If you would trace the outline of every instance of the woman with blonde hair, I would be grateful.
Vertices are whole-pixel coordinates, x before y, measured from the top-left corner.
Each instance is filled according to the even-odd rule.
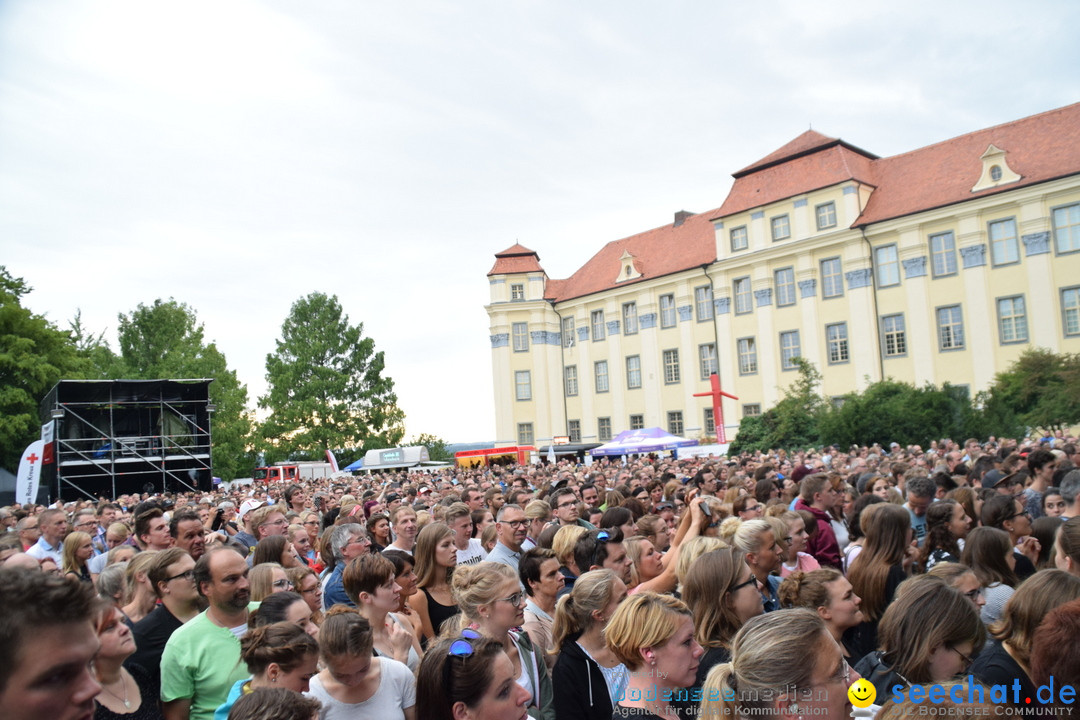
[[[475,565],[461,567],[456,570],[452,582],[453,597],[461,612],[458,628],[469,628],[488,638],[501,642],[504,650],[511,661],[517,682],[530,692],[533,700],[528,707],[528,714],[536,720],[555,720],[555,711],[551,681],[545,663],[526,633],[516,631],[524,622],[525,593],[521,591],[519,578],[512,568],[502,563],[484,561]]]
[[[564,587],[560,594],[565,594],[571,591],[577,578],[581,574],[581,570],[577,567],[574,555],[574,550],[579,538],[587,532],[586,528],[578,525],[568,525],[558,529],[552,540],[552,549],[560,563],[560,572],[564,578]]]
[[[680,597],[682,590],[682,586],[690,569],[699,557],[709,552],[729,547],[727,543],[719,538],[698,535],[685,541],[682,546],[678,560],[675,564],[675,570],[678,586],[675,596]]]
[[[988,685],[1003,684],[1011,686],[1017,681],[1020,686],[1020,698],[1032,698],[1037,701],[1036,687],[1031,678],[1031,654],[1032,640],[1041,621],[1053,610],[1080,597],[1080,578],[1061,570],[1051,569],[1037,572],[1020,585],[1006,603],[1000,620],[990,626],[989,631],[995,642],[971,664],[971,672]]]
[[[783,540],[786,547],[780,570],[781,577],[785,578],[796,571],[809,572],[820,568],[818,561],[812,556],[802,551],[807,547],[808,536],[806,521],[799,512],[785,510],[774,517],[784,523],[784,533]]]
[[[311,610],[311,621],[317,626],[321,626],[323,616],[321,583],[315,572],[309,566],[300,566],[286,570],[286,575],[293,587],[293,591],[300,595],[308,605]]]
[[[980,613],[986,601],[981,582],[972,569],[960,563],[940,562],[925,574],[941,579],[950,586],[958,590],[968,598]]]
[[[626,668],[607,646],[604,640],[604,630],[618,606],[627,596],[626,586],[611,569],[589,571],[579,577],[572,592],[562,597],[557,603],[552,630],[552,644],[559,651],[552,673],[552,680],[555,712],[559,720],[611,720],[614,699],[624,693],[629,676]]]
[[[74,576],[83,582],[92,582],[91,576],[87,564],[94,553],[91,536],[84,532],[75,531],[68,534],[63,541],[62,550],[62,570],[65,574]]]
[[[830,634],[842,648],[845,658],[849,663],[861,659],[852,655],[843,639],[844,634],[859,624],[864,619],[860,608],[861,600],[855,593],[850,582],[835,568],[821,568],[808,572],[796,571],[787,576],[780,584],[778,592],[782,606],[788,608],[802,607],[815,611],[825,623]]]
[[[451,588],[451,579],[455,570],[457,554],[453,533],[449,526],[442,523],[431,523],[418,533],[414,549],[415,569],[417,585],[421,592],[413,595],[407,601],[412,610],[417,614],[420,624],[421,641],[425,645],[436,637],[445,621],[458,614],[459,610],[455,602]]]
[[[251,568],[248,577],[250,588],[250,597],[252,602],[259,602],[274,593],[292,590],[292,585],[283,567],[275,562],[264,562]]]
[[[680,716],[673,703],[678,692],[693,685],[703,650],[694,638],[694,621],[689,609],[681,600],[652,592],[643,592],[629,598],[617,608],[605,632],[605,636],[609,649],[631,672],[625,696],[616,703],[614,716],[650,717],[679,720]]]
[[[852,706],[848,701],[848,687],[860,677],[846,663],[840,649],[817,613],[803,607],[763,614],[748,621],[734,638],[730,662],[717,665],[707,675],[703,688],[699,717],[738,720],[756,720],[761,717],[788,718],[793,716],[841,718],[851,717]]]
[[[682,597],[693,614],[695,627],[695,638],[705,651],[700,660],[694,684],[701,686],[709,670],[717,664],[730,660],[730,647],[735,634],[750,619],[764,612],[761,594],[757,592],[756,581],[740,551],[730,548],[724,548],[701,555],[690,568],[683,585]]]
[[[153,610],[157,603],[158,598],[148,578],[148,571],[155,558],[155,551],[144,551],[137,554],[128,562],[125,573],[125,585],[126,589],[125,604],[121,609],[127,624],[132,625],[142,619]]]
[[[747,521],[740,521],[732,535],[732,545],[745,555],[746,561],[757,581],[757,587],[762,596],[765,612],[770,612],[780,608],[777,592],[781,578],[773,573],[778,572],[784,547],[773,526],[768,519],[755,519]]]
[[[864,657],[856,666],[856,671],[875,686],[880,697],[885,698],[894,685],[933,684],[948,681],[967,671],[974,657],[981,651],[986,639],[985,628],[976,610],[967,597],[937,577],[922,575],[906,581],[900,586],[895,599],[883,614],[878,629],[878,649]]]

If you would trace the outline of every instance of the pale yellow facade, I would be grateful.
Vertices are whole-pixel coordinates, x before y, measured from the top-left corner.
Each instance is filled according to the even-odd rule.
[[[859,222],[878,187],[861,179],[851,178],[736,212],[711,217],[715,238],[714,260],[661,276],[639,278],[631,260],[612,261],[608,288],[564,301],[546,290],[549,280],[537,264],[532,272],[490,274],[490,324],[498,442],[544,445],[555,435],[586,443],[603,442],[629,428],[659,426],[691,438],[711,436],[711,398],[693,396],[709,390],[709,374],[718,372],[722,388],[740,399],[723,401],[729,440],[745,414],[763,411],[777,402],[796,375],[790,358],[803,357],[823,374],[822,395],[836,398],[885,377],[907,382],[964,385],[973,393],[985,388],[1027,348],[1040,347],[1059,352],[1080,352],[1080,176],[1078,172],[1024,186],[1008,164],[1009,154],[984,145],[970,160],[973,197],[875,222]],[[627,322],[630,303],[635,311],[636,327]]]

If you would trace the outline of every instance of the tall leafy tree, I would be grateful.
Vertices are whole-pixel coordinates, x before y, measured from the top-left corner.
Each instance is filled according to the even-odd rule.
[[[70,334],[59,329],[44,316],[34,313],[22,304],[23,298],[32,291],[22,278],[13,277],[4,266],[0,266],[0,466],[14,472],[17,468],[22,451],[31,442],[40,437],[39,403],[47,391],[61,378],[78,373],[83,365]]]
[[[1006,371],[997,374],[993,383],[986,393],[980,394],[980,399],[985,405],[987,415],[1013,430],[1013,434],[1022,434],[1029,428],[1052,430],[1070,426],[1080,422],[1080,355],[1054,352],[1044,348],[1034,348],[1025,351]]]
[[[255,461],[251,444],[252,424],[247,408],[248,396],[246,386],[240,383],[235,370],[229,369],[224,355],[213,342],[206,343],[204,329],[191,307],[172,299],[165,301],[159,299],[149,306],[141,304],[131,313],[119,315],[120,366],[116,376],[138,379],[152,379],[213,378],[209,391],[211,401],[216,407],[212,427],[212,458],[214,473],[227,480],[250,473]]]
[[[316,292],[295,301],[284,323],[276,348],[266,359],[268,393],[259,399],[259,406],[270,411],[260,429],[268,461],[322,454],[327,449],[349,449],[364,450],[397,445],[403,436],[404,414],[398,407],[392,379],[385,374],[384,353],[375,350],[374,340],[363,336],[363,324],[351,325],[337,297]]]
[[[446,442],[439,437],[432,434],[422,433],[407,444],[415,446],[422,445],[428,449],[429,459],[432,461],[442,461],[451,460],[452,456],[447,447]]]

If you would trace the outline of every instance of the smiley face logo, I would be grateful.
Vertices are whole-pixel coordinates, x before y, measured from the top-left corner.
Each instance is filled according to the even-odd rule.
[[[848,697],[853,706],[860,708],[866,708],[873,704],[876,697],[876,688],[872,683],[865,679],[860,678],[849,687],[848,693]]]

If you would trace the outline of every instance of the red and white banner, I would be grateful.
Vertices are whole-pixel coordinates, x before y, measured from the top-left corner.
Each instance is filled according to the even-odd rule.
[[[37,440],[29,445],[22,455],[16,480],[16,501],[24,505],[36,503],[40,479],[40,475],[44,452],[45,444],[44,440]]]

